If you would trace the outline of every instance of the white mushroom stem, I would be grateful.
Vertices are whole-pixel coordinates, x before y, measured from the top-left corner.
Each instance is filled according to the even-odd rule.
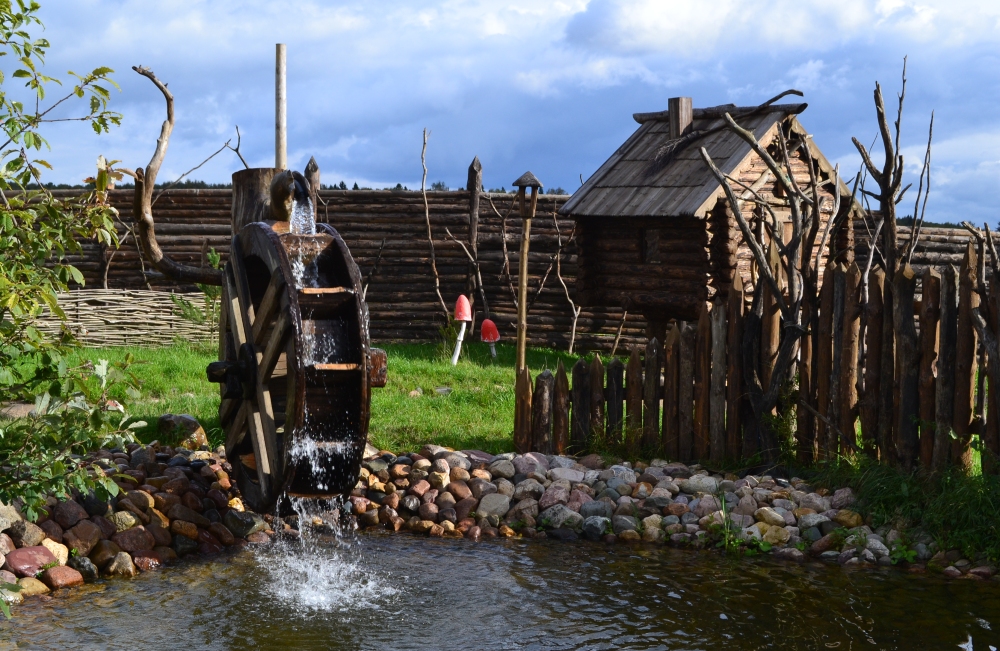
[[[462,320],[458,335],[455,349],[452,357],[451,362],[454,367],[457,363],[459,357],[464,336],[466,330],[467,322]]]
[[[496,357],[495,343],[491,342],[490,341],[489,346],[491,352],[491,356],[494,360]]]

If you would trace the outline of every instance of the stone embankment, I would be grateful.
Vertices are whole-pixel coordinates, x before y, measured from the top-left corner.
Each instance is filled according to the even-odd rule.
[[[810,557],[851,567],[902,565],[913,571],[936,569],[953,578],[989,579],[997,572],[984,558],[965,559],[958,550],[942,551],[927,534],[884,527],[874,530],[852,507],[856,499],[851,489],[815,490],[801,479],[711,474],[699,466],[662,461],[606,466],[598,454],[579,459],[535,453],[491,455],[480,451],[455,451],[428,444],[419,452],[397,456],[389,452],[376,452],[365,459],[358,484],[352,492],[348,508],[362,528],[382,528],[448,538],[482,539],[508,537],[602,540],[607,543],[647,543],[699,548],[719,545],[732,551],[769,552],[777,558],[801,562]]]

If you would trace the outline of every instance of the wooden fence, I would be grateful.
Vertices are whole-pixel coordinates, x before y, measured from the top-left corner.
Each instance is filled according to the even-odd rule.
[[[374,341],[437,341],[446,321],[435,294],[422,193],[416,192],[322,190],[318,219],[336,227],[348,245],[363,277],[370,277],[367,298]],[[516,194],[457,191],[427,192],[428,206],[442,294],[450,304],[470,289],[470,265],[461,244],[477,252],[490,315],[506,341],[516,336],[514,288],[518,274],[521,221],[515,202]],[[529,260],[529,344],[567,349],[575,313],[566,292],[576,305],[577,248],[573,220],[555,215],[567,196],[540,194],[537,215],[532,224]],[[158,240],[165,253],[183,264],[202,265],[207,251],[212,248],[228,259],[232,194],[230,189],[202,190],[172,190],[159,196],[153,206]],[[132,222],[132,190],[112,190],[109,201],[119,211],[121,246],[116,250],[85,242],[83,253],[66,258],[83,272],[87,288],[175,291],[196,291],[196,287],[180,285],[157,274],[142,254],[128,227]],[[620,331],[622,343],[639,343],[646,338],[646,323],[640,314],[629,313],[623,323],[623,311],[617,306],[583,308],[577,317],[577,350],[610,350]],[[483,317],[481,303],[476,295],[477,322]]]
[[[792,385],[773,418],[785,423],[783,443],[804,463],[863,453],[906,467],[944,468],[949,465],[971,467],[974,447],[980,448],[983,472],[997,472],[996,457],[1000,452],[1000,409],[987,409],[987,405],[1000,405],[999,387],[987,386],[985,353],[973,328],[972,311],[981,301],[975,289],[977,252],[968,240],[960,268],[924,266],[921,301],[915,298],[918,276],[906,265],[891,282],[900,308],[894,312],[894,378],[881,376],[884,274],[880,269],[869,274],[867,311],[861,312],[862,272],[856,263],[830,265],[822,283],[818,318],[808,336],[810,353],[799,352]],[[627,359],[581,359],[568,371],[561,365],[532,379],[527,369],[517,378],[514,438],[517,449],[556,453],[591,449],[598,437],[631,455],[659,455],[687,462],[752,459],[759,450],[758,428],[747,400],[741,354],[746,298],[738,282],[727,298],[704,304],[697,323],[676,322],[669,327],[663,346],[654,338],[643,347],[631,346]],[[765,384],[777,349],[780,324],[776,315],[769,327],[766,317],[760,344],[760,368]],[[1000,287],[991,288],[989,314],[998,315]],[[880,397],[885,389],[891,392],[891,410],[880,411]]]

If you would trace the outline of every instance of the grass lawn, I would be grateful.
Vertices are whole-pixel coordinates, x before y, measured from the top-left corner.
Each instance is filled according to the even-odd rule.
[[[513,346],[497,345],[497,360],[492,360],[487,345],[473,342],[464,346],[462,357],[456,367],[450,365],[450,353],[440,344],[399,344],[382,346],[388,353],[388,385],[373,391],[369,439],[377,447],[399,451],[416,449],[427,442],[461,449],[481,449],[495,454],[512,450],[515,351]],[[201,420],[214,445],[222,442],[222,434],[218,424],[218,387],[205,379],[205,366],[216,359],[213,345],[177,345],[159,348],[84,348],[76,353],[77,359],[122,361],[128,352],[137,360],[132,370],[142,383],[142,398],[138,401],[125,401],[131,413],[151,424],[139,434],[145,440],[156,438],[155,422],[162,413],[189,413]],[[568,369],[578,358],[551,349],[528,349],[526,362],[534,374],[548,368],[554,370],[561,359]],[[423,394],[413,398],[408,394],[419,388]],[[443,387],[451,388],[451,393],[435,391]]]

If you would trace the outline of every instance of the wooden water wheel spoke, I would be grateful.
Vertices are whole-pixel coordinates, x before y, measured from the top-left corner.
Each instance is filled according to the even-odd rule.
[[[260,489],[263,494],[268,494],[270,490],[270,461],[271,457],[267,454],[266,433],[261,412],[257,407],[248,401],[248,413],[247,422],[251,434],[250,438],[256,463],[256,472]]]
[[[232,422],[226,431],[226,439],[225,446],[227,450],[232,450],[241,442],[245,435],[247,427],[246,419],[249,406],[246,401],[242,401],[234,417]]]
[[[280,356],[284,350],[290,333],[290,329],[287,314],[280,314],[271,331],[271,335],[263,352],[258,361],[258,371],[263,381],[269,381]]]
[[[260,346],[266,333],[266,328],[280,307],[281,299],[281,293],[285,286],[285,280],[280,268],[276,268],[273,273],[257,312],[252,331],[252,339],[255,345]]]

